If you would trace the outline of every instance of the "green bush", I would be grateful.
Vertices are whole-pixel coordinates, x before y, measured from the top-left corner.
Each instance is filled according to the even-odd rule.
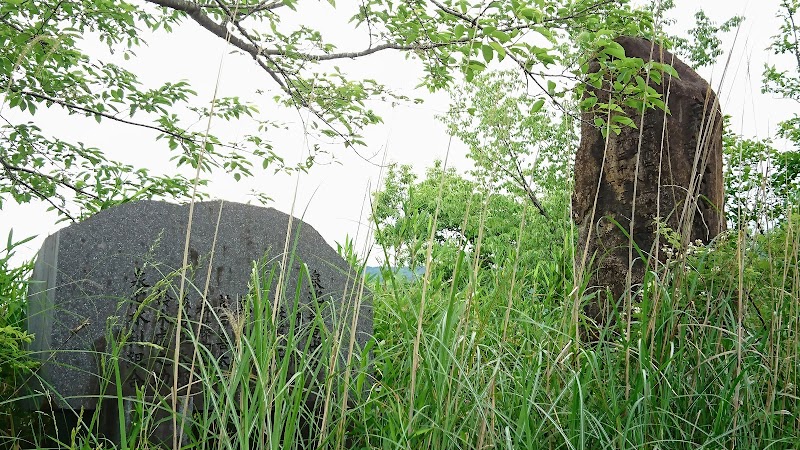
[[[25,331],[27,283],[33,263],[28,262],[14,268],[11,261],[16,249],[33,238],[29,238],[14,242],[13,235],[9,233],[6,248],[0,251],[0,438],[6,437],[5,432],[14,430],[20,416],[15,413],[19,407],[16,397],[22,396],[21,389],[24,382],[30,375],[36,364],[30,357],[26,347],[34,337]]]

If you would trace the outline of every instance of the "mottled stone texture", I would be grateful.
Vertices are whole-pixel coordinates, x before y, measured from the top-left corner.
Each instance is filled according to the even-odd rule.
[[[588,245],[588,257],[586,263],[589,273],[587,293],[608,288],[615,299],[607,299],[602,294],[583,309],[587,316],[599,322],[605,321],[611,305],[620,299],[627,289],[626,275],[631,265],[629,259],[629,240],[620,229],[629,230],[633,219],[633,239],[646,258],[655,254],[656,217],[660,217],[672,229],[682,233],[684,243],[697,240],[708,242],[725,228],[723,205],[724,192],[722,162],[722,116],[718,101],[709,84],[690,67],[649,41],[641,38],[621,37],[616,40],[624,47],[627,56],[671,64],[679,74],[680,80],[665,75],[661,85],[650,84],[666,99],[671,114],[665,116],[659,108],[646,110],[640,138],[640,129],[624,128],[619,136],[611,132],[607,144],[599,129],[593,125],[593,112],[583,112],[580,146],[576,156],[573,201],[573,218],[580,231],[576,257],[579,269]],[[631,275],[632,293],[642,283],[646,265],[634,248]],[[642,115],[626,107],[626,114],[639,126]],[[608,101],[609,93],[590,87],[602,103]],[[637,154],[639,158],[638,181],[634,200],[634,183],[636,175]],[[600,69],[596,60],[590,67],[591,72]]]
[[[116,393],[111,372],[102,370],[101,360],[107,360],[114,346],[108,339],[114,339],[119,347],[122,395],[133,397],[140,388],[146,397],[157,398],[170,392],[173,382],[176,315],[181,302],[183,332],[179,352],[178,386],[188,384],[195,345],[198,340],[223,371],[229,369],[236,344],[232,323],[273,301],[279,278],[282,282],[282,293],[274,323],[263,321],[253,325],[263,327],[263,333],[273,333],[279,346],[286,346],[285,337],[290,331],[299,338],[295,348],[315,350],[326,337],[341,331],[340,362],[347,360],[351,328],[355,322],[355,359],[372,335],[372,309],[368,297],[359,296],[359,280],[339,254],[309,225],[293,218],[287,258],[283,258],[290,216],[274,209],[228,202],[206,202],[195,204],[188,254],[187,280],[181,298],[180,279],[190,206],[143,200],[114,207],[47,237],[37,258],[30,287],[29,330],[36,335],[31,350],[43,362],[37,379],[31,381],[35,408],[51,407],[78,411],[96,409],[102,389],[112,395]],[[260,301],[248,295],[256,261],[263,288],[270,287]],[[117,417],[116,398],[110,398],[110,408],[103,407],[103,420]],[[190,409],[202,407],[202,391],[194,386]],[[105,433],[112,441],[120,427],[109,419]],[[202,376],[199,367],[195,366],[193,381]],[[168,429],[160,433],[166,441],[172,432]],[[208,295],[203,296],[209,272]],[[280,347],[282,356],[289,349]]]

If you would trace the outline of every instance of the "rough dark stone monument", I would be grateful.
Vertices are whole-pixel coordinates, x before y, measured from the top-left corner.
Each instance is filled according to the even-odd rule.
[[[64,228],[46,239],[38,255],[30,287],[29,330],[36,335],[32,349],[42,362],[38,379],[29,386],[39,394],[33,407],[79,411],[99,408],[98,397],[102,385],[114,406],[102,416],[116,416],[115,384],[102,374],[100,359],[109,357],[115,340],[118,345],[124,397],[134,396],[138,387],[154,400],[170,392],[173,382],[176,321],[189,207],[154,201],[141,201],[110,208],[80,223]],[[311,340],[310,349],[316,349],[324,337],[341,330],[340,363],[348,357],[351,324],[355,323],[354,359],[372,336],[372,310],[368,295],[360,296],[360,281],[346,263],[311,226],[293,218],[286,260],[283,255],[290,216],[274,209],[227,202],[214,201],[195,204],[191,231],[181,324],[195,333],[183,332],[180,344],[178,386],[186,387],[195,346],[192,341],[200,342],[223,370],[230,366],[235,337],[230,323],[253,308],[254,299],[248,295],[254,263],[264,282],[273,273],[269,295],[263,301],[273,302],[282,265],[286,265],[282,284],[285,298],[274,312],[275,326],[265,322],[263,332],[284,336],[290,326],[309,329],[299,346]],[[119,439],[118,417],[99,427],[113,440]],[[202,407],[202,393],[193,387],[189,409]],[[169,440],[173,430],[167,426],[160,431],[162,440]],[[300,295],[297,306],[293,306],[298,286]],[[207,296],[203,297],[209,272]]]
[[[573,201],[573,218],[580,231],[576,256],[579,270],[587,248],[586,266],[590,270],[587,293],[600,290],[600,295],[584,307],[587,317],[603,323],[614,304],[625,294],[628,287],[627,275],[630,267],[632,294],[643,279],[647,265],[634,248],[632,263],[629,257],[629,238],[619,229],[630,230],[633,219],[633,240],[646,257],[656,254],[656,218],[681,234],[684,244],[698,240],[708,242],[726,228],[723,211],[724,193],[722,159],[722,113],[717,99],[709,84],[691,68],[670,53],[642,38],[621,37],[616,40],[624,48],[626,56],[673,65],[680,79],[665,74],[661,84],[649,83],[666,101],[671,114],[666,115],[659,109],[646,110],[639,143],[640,130],[625,126],[620,134],[609,133],[607,145],[600,129],[593,125],[593,112],[583,112],[580,145],[576,156]],[[608,102],[608,91],[587,86],[587,94],[593,92],[601,102]],[[641,113],[625,106],[625,113],[639,127]],[[590,65],[590,72],[599,71],[599,64],[594,60]],[[638,155],[638,181],[633,198]],[[605,298],[606,288],[614,298]],[[603,88],[609,88],[607,76]],[[661,238],[659,245],[667,243]]]

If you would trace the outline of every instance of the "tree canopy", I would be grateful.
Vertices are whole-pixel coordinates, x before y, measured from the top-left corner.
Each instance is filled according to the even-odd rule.
[[[590,47],[622,58],[612,40],[619,33],[652,35],[653,25],[649,11],[634,9],[627,0],[582,0],[564,3],[553,0],[495,2],[371,0],[348,6],[329,5],[351,16],[347,26],[362,34],[364,45],[359,48],[339,48],[312,23],[329,18],[312,10],[320,6],[291,0],[139,0],[63,0],[56,2],[11,0],[0,3],[0,97],[2,104],[0,202],[42,200],[72,219],[132,198],[151,197],[187,198],[192,195],[194,181],[180,176],[155,176],[145,167],[136,167],[109,159],[106,150],[61,137],[34,116],[44,108],[101,122],[112,121],[149,130],[171,153],[176,164],[198,166],[205,173],[220,168],[238,180],[263,168],[278,170],[306,170],[314,158],[296,166],[288,166],[263,133],[276,124],[260,114],[257,106],[237,97],[216,97],[211,105],[200,102],[193,87],[185,80],[166,80],[156,86],[143,82],[134,65],[137,51],[153,31],[170,33],[193,22],[206,32],[226,41],[264,75],[264,84],[278,88],[274,101],[309,112],[309,130],[346,146],[363,145],[362,128],[382,120],[364,101],[373,98],[405,100],[375,80],[350,78],[337,63],[393,50],[421,62],[420,84],[433,91],[447,87],[462,76],[470,81],[489,65],[501,62],[516,67],[539,91],[540,100],[548,99],[560,106],[559,96],[544,71],[557,65],[579,70],[576,55]],[[258,130],[233,143],[188,125],[210,118],[229,121],[254,120]],[[102,44],[109,54],[88,50],[87,39]],[[120,63],[107,55],[123,55]],[[158,45],[171,45],[168,39]]]
[[[138,50],[155,31],[168,35],[193,24],[209,35],[225,41],[264,76],[264,85],[274,89],[276,103],[308,112],[307,130],[344,147],[364,145],[363,128],[383,121],[366,100],[408,101],[377,80],[352,78],[339,64],[383,52],[398,52],[419,62],[418,82],[432,92],[474,81],[488,67],[513,68],[519,76],[515,82],[495,82],[496,96],[511,92],[525,82],[528,111],[556,108],[571,113],[573,98],[581,99],[579,107],[597,111],[596,125],[614,131],[632,124],[619,110],[619,105],[665,106],[649,87],[624,82],[611,103],[581,97],[583,82],[593,83],[601,78],[586,75],[586,60],[595,56],[605,71],[616,71],[622,79],[635,80],[641,71],[669,71],[669,67],[651,67],[626,56],[612,39],[621,33],[663,38],[659,26],[672,1],[637,9],[627,0],[517,0],[502,2],[368,0],[354,5],[324,5],[337,16],[315,12],[321,5],[288,0],[137,0],[63,0],[56,2],[9,0],[0,4],[0,186],[0,202],[42,200],[72,220],[123,201],[151,197],[189,198],[206,173],[219,169],[237,180],[261,170],[306,170],[314,163],[314,155],[295,165],[285,163],[285,155],[275,150],[266,132],[277,125],[250,99],[215,97],[211,105],[199,98],[189,81],[170,79],[166,69],[160,83],[145,82],[135,65]],[[201,175],[196,181],[176,174],[155,175],[150,167],[126,164],[109,158],[107,150],[61,136],[37,115],[43,108],[104,123],[109,121],[150,131],[178,166],[200,167]],[[689,38],[669,37],[693,66],[707,65],[721,55],[719,32],[729,31],[742,21],[736,16],[717,26],[700,10]],[[478,150],[475,139],[505,139],[494,131],[465,128],[451,113],[451,130],[475,151],[483,151],[489,168],[503,168],[517,189],[529,189],[513,164],[494,165],[502,155],[485,153],[491,145]],[[797,1],[782,0],[780,13],[783,23],[770,48],[777,54],[799,56],[795,21]],[[796,152],[790,150],[773,159],[772,187],[783,199],[795,194],[798,176]],[[770,66],[764,71],[764,91],[797,100],[797,71]],[[191,125],[210,120],[255,122],[254,131],[233,142]],[[353,48],[339,48],[338,41],[322,32],[335,17],[350,18],[332,27],[353,30],[364,44]],[[780,136],[798,145],[797,117],[781,123]],[[468,85],[461,87],[462,101],[472,94]],[[161,39],[159,46],[173,45],[169,39]],[[511,145],[506,151],[527,152]],[[606,112],[612,112],[610,123],[605,125]],[[475,105],[453,111],[474,111]],[[533,200],[535,191],[525,192]]]

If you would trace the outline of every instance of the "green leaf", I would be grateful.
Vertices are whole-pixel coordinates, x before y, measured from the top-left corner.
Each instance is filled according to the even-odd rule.
[[[491,33],[490,32],[490,36],[496,39],[501,43],[503,43],[507,42],[511,40],[511,38],[509,34],[499,30],[496,30]]]
[[[458,24],[454,29],[453,34],[454,32],[454,39],[456,40],[460,40],[464,34],[465,28],[462,24]]]
[[[644,102],[640,100],[634,98],[630,98],[625,100],[625,105],[630,107],[637,111],[641,112],[644,105]]]
[[[616,115],[611,118],[612,123],[616,123],[636,129],[638,128],[634,122],[633,121],[633,120],[626,116]]]
[[[582,100],[580,104],[580,108],[583,110],[588,110],[592,108],[598,101],[598,98],[595,96],[591,96]]]
[[[660,72],[656,71],[651,71],[649,75],[650,75],[651,80],[658,85],[660,85],[662,81],[661,74]]]
[[[609,41],[606,45],[602,52],[618,59],[625,59],[625,52],[623,47],[618,43],[614,41]]]
[[[497,42],[492,41],[488,44],[497,52],[498,56],[498,61],[502,61],[505,57],[506,55],[506,51],[504,47],[500,44]]]
[[[602,128],[605,128],[605,121],[601,116],[600,118],[599,116],[594,118],[594,122],[595,126]]]
[[[663,64],[662,67],[665,73],[666,73],[675,78],[680,79],[679,75],[675,68],[668,64]]]
[[[556,83],[550,80],[548,80],[547,85],[547,90],[550,95],[554,95],[555,90],[556,86]]]
[[[491,46],[489,45],[484,44],[483,46],[482,44],[482,52],[484,59],[487,63],[492,61],[493,54],[493,50]]]
[[[669,114],[670,112],[664,101],[658,98],[651,98],[650,101],[654,106],[668,113]]]
[[[467,66],[465,70],[465,78],[467,82],[472,82],[475,76],[475,71],[469,66]],[[324,129],[323,132],[325,131]]]
[[[476,74],[482,71],[486,68],[486,64],[478,60],[470,60],[467,65],[468,68],[476,72]]]
[[[618,112],[622,113],[624,111],[623,110],[620,105],[619,105],[615,103],[600,103],[597,105],[600,109],[605,110],[609,110]]]
[[[517,12],[518,17],[534,22],[539,22],[542,16],[541,12],[535,9],[531,8],[522,8]]]
[[[532,106],[530,112],[532,114],[539,112],[542,108],[545,102],[544,98],[539,98]]]
[[[543,26],[536,26],[531,28],[531,29],[539,34],[552,43],[555,44],[557,41],[551,30],[547,27]]]

